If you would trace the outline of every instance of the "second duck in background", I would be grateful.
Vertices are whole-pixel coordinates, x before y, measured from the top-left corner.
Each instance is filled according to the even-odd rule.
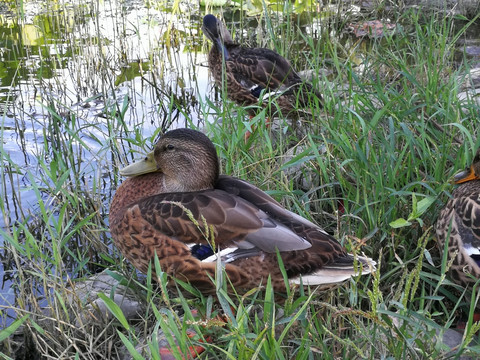
[[[221,88],[226,85],[227,96],[231,100],[242,106],[258,105],[260,99],[266,100],[269,96],[275,96],[279,109],[283,116],[287,116],[299,108],[308,108],[316,97],[321,104],[323,99],[320,93],[312,85],[301,78],[286,59],[274,51],[266,48],[247,48],[233,42],[231,35],[224,24],[213,15],[209,14],[204,17],[202,29],[204,34],[214,43],[208,55],[209,68],[214,77],[216,84]]]

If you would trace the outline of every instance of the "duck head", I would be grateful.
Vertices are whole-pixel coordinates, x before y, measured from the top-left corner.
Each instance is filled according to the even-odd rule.
[[[477,152],[471,165],[464,170],[455,175],[453,180],[455,184],[459,184],[467,182],[473,180],[479,180],[480,178],[480,148]]]
[[[221,21],[211,14],[207,14],[203,19],[202,30],[206,36],[210,39],[219,52],[224,55],[226,61],[229,57],[228,50],[226,49],[225,44],[233,44],[232,38],[229,32]]]
[[[154,150],[147,155],[143,160],[136,162],[120,170],[121,175],[129,177],[142,175],[157,172],[163,176],[163,180],[164,192],[186,192],[199,191],[213,188],[219,176],[219,165],[216,150],[209,138],[202,133],[191,129],[177,129],[166,132],[160,139],[155,146]]]

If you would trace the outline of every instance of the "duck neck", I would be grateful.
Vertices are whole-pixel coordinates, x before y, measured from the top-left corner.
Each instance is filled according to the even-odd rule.
[[[226,60],[230,59],[229,58],[229,54],[225,44],[224,44],[220,38],[217,38],[215,42],[214,41],[214,46],[218,52]]]

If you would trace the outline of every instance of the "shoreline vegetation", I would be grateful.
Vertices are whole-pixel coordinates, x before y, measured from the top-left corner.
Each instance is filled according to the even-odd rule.
[[[141,8],[120,0],[99,5],[46,1],[26,1],[18,8],[11,2],[0,5],[1,60],[0,65],[2,124],[0,131],[2,218],[0,252],[3,286],[0,292],[0,358],[5,359],[160,359],[160,348],[169,348],[173,357],[180,360],[195,345],[204,349],[200,359],[278,359],[453,358],[478,355],[475,291],[452,283],[447,273],[450,263],[438,250],[433,229],[437,215],[454,190],[449,177],[470,163],[480,143],[478,94],[480,34],[478,17],[447,11],[379,2],[366,8],[332,3],[321,7],[312,2],[246,4],[235,2],[214,9],[196,4],[150,2]],[[220,286],[216,297],[206,297],[187,284],[178,281],[178,292],[165,289],[166,275],[153,263],[159,280],[137,273],[112,245],[108,221],[109,204],[121,179],[117,170],[148,153],[161,133],[172,127],[200,128],[214,141],[221,163],[221,172],[245,179],[268,193],[292,211],[320,225],[339,240],[349,251],[370,256],[378,263],[375,274],[355,278],[328,290],[294,288],[286,293],[283,305],[276,302],[269,282],[241,297],[228,294]],[[270,47],[292,62],[323,95],[323,109],[313,104],[297,122],[275,117],[269,127],[265,126],[266,109],[259,109],[255,116],[227,100],[226,94],[216,91],[205,67],[209,44],[200,29],[204,13],[223,14],[233,38],[244,45]],[[216,315],[227,315],[227,323],[219,323]],[[465,322],[465,329],[457,332],[459,322]]]

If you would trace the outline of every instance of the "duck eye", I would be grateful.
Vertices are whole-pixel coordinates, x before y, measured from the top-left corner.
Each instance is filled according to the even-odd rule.
[[[165,149],[168,150],[174,150],[175,147],[173,146],[175,145],[169,144],[167,145],[166,145]]]

